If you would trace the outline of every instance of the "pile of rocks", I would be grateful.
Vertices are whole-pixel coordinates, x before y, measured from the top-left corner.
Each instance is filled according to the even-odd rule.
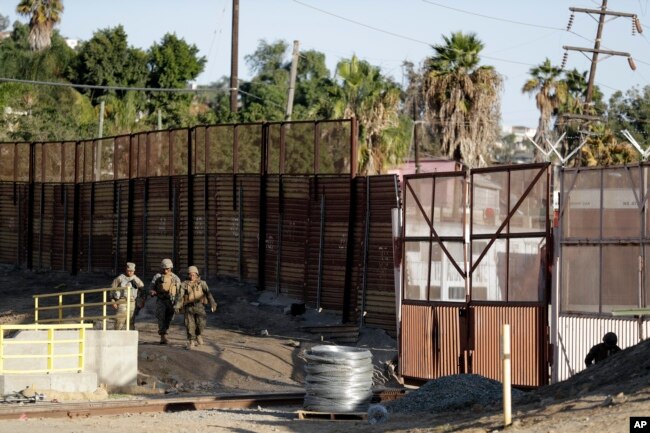
[[[385,405],[391,413],[405,413],[424,412],[431,413],[470,408],[476,405],[483,407],[502,401],[502,383],[474,374],[462,374],[442,377],[428,382],[415,391],[409,392],[404,398],[389,402]],[[513,388],[512,393],[513,400],[523,393]]]

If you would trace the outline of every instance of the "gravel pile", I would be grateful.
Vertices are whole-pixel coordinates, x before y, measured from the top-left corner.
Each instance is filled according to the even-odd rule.
[[[395,413],[402,413],[425,412],[432,413],[469,408],[476,404],[484,406],[500,401],[502,397],[502,384],[497,381],[473,374],[462,374],[442,377],[428,382],[416,390],[397,400],[389,402],[385,405],[389,411]],[[512,388],[512,399],[517,398],[522,392]]]

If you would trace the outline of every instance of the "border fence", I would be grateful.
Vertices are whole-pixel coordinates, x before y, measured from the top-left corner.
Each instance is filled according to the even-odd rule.
[[[355,119],[340,120],[217,125],[141,133],[84,141],[16,143],[0,143],[0,262],[38,270],[117,273],[126,261],[134,261],[145,279],[154,275],[162,258],[171,257],[177,270],[196,264],[205,277],[230,277],[316,305],[342,312],[343,321],[361,320],[395,333],[392,239],[390,209],[399,206],[399,183],[396,176],[356,176],[357,123]]]

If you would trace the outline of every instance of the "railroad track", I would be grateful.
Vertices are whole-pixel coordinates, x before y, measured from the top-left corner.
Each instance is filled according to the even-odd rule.
[[[173,412],[214,409],[263,407],[276,406],[302,406],[304,398],[304,391],[299,392],[262,393],[250,394],[231,394],[204,396],[193,396],[169,398],[152,398],[132,400],[118,400],[94,402],[77,402],[63,403],[42,402],[18,404],[0,404],[0,420],[15,419],[24,416],[31,418],[73,418],[131,413]],[[373,402],[393,400],[403,395],[403,390],[386,389],[374,392]]]

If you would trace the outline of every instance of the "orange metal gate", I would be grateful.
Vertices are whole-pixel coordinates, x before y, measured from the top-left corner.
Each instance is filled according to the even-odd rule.
[[[405,380],[420,381],[457,373],[473,373],[501,380],[499,332],[504,323],[510,324],[512,331],[513,385],[535,387],[548,383],[548,340],[547,311],[550,278],[547,265],[550,252],[548,208],[550,171],[548,163],[471,170],[471,172],[453,172],[406,176],[404,190],[403,263],[402,302],[400,338],[400,371]]]

